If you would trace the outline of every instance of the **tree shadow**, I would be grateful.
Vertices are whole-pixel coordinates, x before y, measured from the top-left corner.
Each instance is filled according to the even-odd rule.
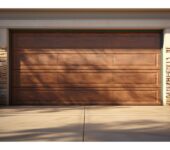
[[[46,106],[42,105],[36,106],[24,106],[20,105],[18,106],[0,106],[0,117],[14,116],[21,115],[29,114],[33,115],[33,114],[37,115],[35,114],[42,115],[48,115],[46,114],[50,113],[50,115],[58,115],[55,113],[66,114],[70,114],[68,113],[76,114],[80,114],[84,111],[84,107],[82,106]]]
[[[76,124],[61,126],[62,127],[45,128],[25,130],[19,130],[15,132],[4,132],[0,134],[0,141],[78,141],[91,141],[114,141],[125,141],[129,142],[136,141],[143,141],[147,142],[156,141],[170,141],[170,135],[169,124],[170,123],[151,120],[144,119],[146,120],[124,121],[120,122],[116,122],[112,124],[100,123],[86,123],[85,126],[84,135],[84,139],[83,136],[83,128],[81,124]],[[135,123],[135,127],[133,126]]]

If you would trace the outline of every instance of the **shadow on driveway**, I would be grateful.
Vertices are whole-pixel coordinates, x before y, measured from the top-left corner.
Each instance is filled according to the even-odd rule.
[[[45,128],[26,130],[22,130],[14,132],[3,132],[3,134],[0,134],[0,141],[81,141],[84,139],[86,141],[170,141],[170,124],[168,123],[152,121],[153,120],[139,120],[135,121],[127,121],[120,123],[116,123],[113,125],[106,124],[86,123],[84,133],[85,137],[83,138],[83,127],[81,131],[80,126],[80,124],[69,125],[60,127],[52,128]],[[133,127],[135,123],[135,126],[136,124],[137,128]]]

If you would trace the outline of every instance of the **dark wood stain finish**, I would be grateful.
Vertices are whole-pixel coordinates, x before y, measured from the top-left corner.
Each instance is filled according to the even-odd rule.
[[[12,60],[11,65],[11,84],[12,104],[29,105],[111,105],[157,105],[161,104],[160,99],[160,60],[161,38],[161,34],[159,31],[149,32],[144,31],[136,32],[129,31],[115,32],[80,31],[76,32],[72,31],[67,32],[63,31],[12,31],[11,36],[12,40],[11,45]]]

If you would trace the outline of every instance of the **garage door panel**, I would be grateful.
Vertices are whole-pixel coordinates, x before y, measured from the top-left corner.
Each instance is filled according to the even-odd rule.
[[[30,49],[22,48],[14,48],[14,50],[16,54],[17,55],[21,53],[26,54],[113,54],[129,53],[146,54],[151,53],[160,54],[160,49],[156,48],[145,48],[147,49],[137,48],[133,49],[127,48],[102,48],[94,49],[96,48],[91,49],[83,48],[78,49],[68,48],[67,49],[63,48],[52,48],[54,49],[46,48],[34,48]]]
[[[41,87],[45,86],[48,87],[48,84],[56,84],[58,83],[57,74],[58,73],[53,73],[43,72],[39,73],[41,72],[24,72],[26,73],[22,72],[22,73],[18,71],[15,71],[14,74],[14,79],[16,80],[13,80],[15,87],[21,87],[28,86],[32,87],[37,85],[39,86],[43,86]]]
[[[125,71],[124,73],[120,72],[114,72],[113,75],[113,83],[116,84],[139,84],[138,86],[140,86],[140,84],[151,84],[155,86],[158,85],[159,85],[159,72],[155,71],[155,72],[128,72]]]
[[[69,91],[69,90],[60,91],[52,90],[45,91],[41,89],[34,90],[34,94],[32,94],[33,90],[31,89],[16,89],[14,92],[15,97],[17,97],[17,102],[19,103],[21,102],[25,104],[30,104],[39,102],[39,104],[90,104],[115,104],[119,105],[126,104],[155,104],[160,104],[159,97],[159,93],[158,89],[135,89],[129,88],[125,89],[119,88],[120,89],[105,90],[103,91],[95,89],[87,90],[86,91],[80,90]],[[25,99],[24,101],[22,100]]]
[[[156,53],[139,53],[138,55],[137,50],[135,54],[130,52],[126,53],[115,53],[101,54],[103,53],[97,54],[92,53],[88,54],[86,53],[74,54],[70,54],[44,53],[46,54],[38,53],[33,54],[27,53],[19,53],[16,57],[14,62],[15,66],[15,69],[30,69],[28,68],[35,69],[76,69],[78,66],[78,69],[159,69],[160,67],[159,63],[160,57],[160,55]],[[111,51],[114,52],[114,50]]]
[[[121,104],[133,104],[131,105],[138,104],[136,105],[143,104],[160,104],[160,102],[159,97],[160,97],[159,93],[159,89],[130,89],[126,88],[128,89],[120,90],[115,90],[113,93],[113,99],[111,100],[116,101]]]
[[[53,65],[57,65],[57,54],[45,53],[46,54],[38,53],[17,53],[16,58],[14,58],[15,69],[20,69],[25,68],[30,66],[31,67],[36,65],[37,66],[48,65],[46,66]]]
[[[48,91],[36,90],[33,95],[31,93],[34,91],[32,90],[24,90],[22,89],[15,91],[15,96],[16,96],[18,101],[23,101],[26,95],[27,99],[26,103],[34,103],[34,101],[39,101],[40,104],[78,104],[94,104],[98,102],[99,101],[104,101],[104,99],[108,99],[107,100],[111,99],[111,94],[113,94],[109,91],[98,91],[94,90],[86,91],[79,91],[81,90],[75,91],[77,90],[71,91],[67,90],[63,91],[58,91],[50,90]]]
[[[23,86],[30,87],[28,86],[33,87],[39,86],[46,87],[63,87],[65,83],[67,87],[69,83],[69,87],[70,86],[76,87],[83,86],[82,84],[84,84],[84,86],[104,86],[100,84],[106,84],[105,86],[109,86],[107,84],[111,84],[112,82],[112,73],[92,73],[88,72],[82,73],[84,72],[78,73],[80,72],[74,73],[69,73],[51,72],[52,73],[44,72],[23,72],[21,73],[17,71],[15,71],[15,77],[14,83],[15,87],[25,87]],[[63,85],[59,85],[62,84],[64,84]],[[53,85],[50,85],[51,84]]]
[[[113,64],[114,66],[123,67],[131,68],[133,67],[137,69],[140,67],[147,67],[145,68],[150,67],[155,68],[155,69],[159,67],[159,55],[154,53],[147,53],[149,54],[142,53],[144,54],[138,53],[140,54],[136,53],[137,54],[133,53],[125,53],[127,54],[123,53],[124,54],[120,53],[122,54],[114,54],[113,59]]]
[[[155,71],[138,72],[137,70],[134,72],[129,71],[125,71],[121,72],[121,70],[118,70],[118,72],[115,71],[111,73],[104,73],[100,72],[96,73],[73,73],[58,73],[58,75],[59,83],[64,84],[71,84],[76,87],[76,85],[80,86],[82,84],[88,84],[85,86],[96,87],[104,86],[111,87],[159,87],[160,85],[159,76],[159,72]]]
[[[58,79],[59,83],[64,84],[74,84],[72,85],[81,84],[111,84],[112,82],[113,74],[111,73],[85,73],[81,72],[83,73],[58,73]]]
[[[68,66],[72,65],[81,66],[83,65],[88,66],[106,66],[104,67],[108,66],[112,66],[112,54],[85,54],[82,53],[78,54],[59,54],[58,61],[58,65],[61,66]],[[96,69],[98,68],[93,68]]]
[[[130,32],[132,33],[124,32],[101,32],[87,31],[83,33],[82,31],[74,32],[75,31],[70,32],[58,31],[59,32],[41,31],[36,31],[36,30],[32,32],[28,31],[14,31],[12,36],[14,40],[13,39],[13,44],[15,48],[25,48],[29,49],[36,48],[85,48],[136,48],[160,48],[161,46],[160,36],[160,32],[147,32]]]
[[[117,72],[104,72],[100,71],[92,72],[74,72],[74,70],[71,72],[57,72],[53,71],[49,72],[42,72],[44,71],[38,72],[23,72],[15,71],[14,74],[14,80],[13,80],[15,87],[65,87],[63,86],[69,87],[67,86],[74,87],[159,87],[160,85],[159,76],[159,72],[157,71],[151,71],[141,72],[135,71],[135,72],[120,70]]]

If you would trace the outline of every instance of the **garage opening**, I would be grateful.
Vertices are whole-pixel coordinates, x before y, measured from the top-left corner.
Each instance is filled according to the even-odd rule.
[[[162,44],[161,39],[162,34],[161,31],[93,31],[67,30],[63,31],[49,30],[12,30],[10,33],[11,40],[10,53],[10,90],[11,104],[14,105],[161,105],[160,94],[160,57]]]

